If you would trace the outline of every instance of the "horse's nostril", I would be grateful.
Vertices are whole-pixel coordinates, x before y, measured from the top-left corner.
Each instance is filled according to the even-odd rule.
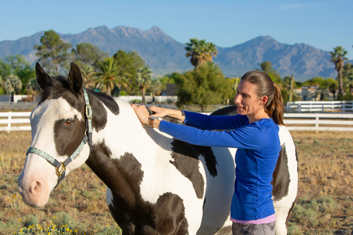
[[[30,193],[31,193],[35,195],[39,193],[40,193],[41,189],[41,183],[38,181],[34,181],[36,182],[33,182],[30,188]]]

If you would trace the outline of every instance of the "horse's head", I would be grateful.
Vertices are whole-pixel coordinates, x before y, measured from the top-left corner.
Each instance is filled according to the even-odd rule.
[[[39,85],[43,89],[41,99],[38,105],[32,112],[30,117],[32,137],[31,147],[28,152],[24,167],[18,181],[19,190],[25,203],[34,207],[42,207],[47,203],[51,191],[66,174],[80,166],[86,161],[89,155],[89,144],[84,141],[86,134],[86,103],[82,86],[82,77],[78,66],[72,63],[68,78],[60,76],[52,78],[47,75],[38,63],[36,65],[36,77]],[[83,149],[77,149],[80,145]]]

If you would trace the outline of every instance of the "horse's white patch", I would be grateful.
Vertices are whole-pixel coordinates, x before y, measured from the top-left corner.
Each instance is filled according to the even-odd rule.
[[[277,220],[276,223],[276,234],[287,234],[287,228],[285,224],[287,217],[292,205],[294,202],[297,195],[298,187],[298,173],[297,171],[298,163],[296,159],[296,155],[295,146],[292,138],[288,129],[284,126],[280,126],[279,134],[280,140],[281,145],[285,144],[288,163],[288,168],[290,181],[289,185],[288,194],[284,197],[278,201],[274,201],[274,206],[276,213]]]

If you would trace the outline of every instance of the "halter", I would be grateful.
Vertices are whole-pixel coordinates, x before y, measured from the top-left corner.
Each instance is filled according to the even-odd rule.
[[[86,126],[86,130],[87,136],[86,134],[78,147],[65,161],[61,162],[58,161],[54,158],[45,152],[39,149],[34,147],[30,147],[27,152],[26,155],[29,153],[33,153],[38,155],[44,158],[45,159],[52,165],[56,168],[56,173],[58,176],[58,181],[56,186],[55,187],[65,178],[65,172],[67,165],[75,159],[78,155],[84,146],[87,142],[88,141],[91,150],[92,146],[92,108],[89,103],[89,99],[86,91],[83,87],[85,103],[86,104],[85,109],[85,114],[87,119]]]

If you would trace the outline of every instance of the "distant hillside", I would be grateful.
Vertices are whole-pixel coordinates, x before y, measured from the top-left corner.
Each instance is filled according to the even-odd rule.
[[[218,56],[213,61],[219,65],[226,76],[240,76],[247,71],[260,68],[259,64],[265,61],[271,61],[274,68],[280,73],[282,77],[289,75],[294,75],[297,81],[303,81],[311,78],[315,76],[330,77],[335,77],[336,73],[333,65],[330,61],[330,53],[305,44],[298,44],[290,45],[280,43],[268,36],[260,36],[247,42],[228,48],[218,47]],[[110,29],[105,26],[95,28],[91,28],[81,33],[75,34],[61,34],[57,32],[62,39],[70,43],[74,46],[79,43],[86,42],[96,45],[101,49],[107,52],[111,55],[115,53],[119,50],[130,51],[135,51],[143,58],[153,71],[154,75],[163,75],[177,71],[180,72],[192,69],[189,59],[185,57],[185,44],[178,42],[166,34],[159,28],[155,26],[149,30],[144,31],[136,28],[121,26]],[[22,54],[32,63],[36,62],[35,52],[32,45],[40,45],[40,37],[44,35],[44,31],[35,34],[29,37],[24,37],[17,40],[7,41],[0,42],[0,57],[4,58],[7,55]]]

